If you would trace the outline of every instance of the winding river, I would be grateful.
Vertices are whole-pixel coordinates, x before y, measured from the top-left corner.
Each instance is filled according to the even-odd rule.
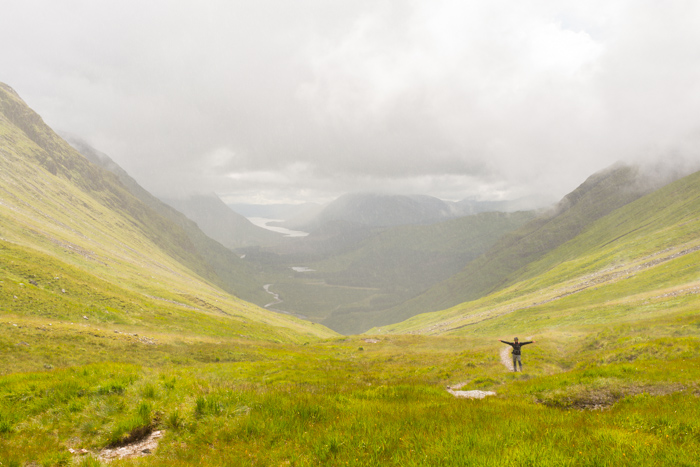
[[[270,288],[273,284],[265,284],[263,288],[269,294],[274,298],[274,301],[264,305],[264,308],[268,309],[272,311],[285,314],[294,316],[301,319],[306,319],[308,318],[304,315],[289,312],[282,310],[276,309],[271,307],[279,304],[283,302],[277,293],[271,291]]]

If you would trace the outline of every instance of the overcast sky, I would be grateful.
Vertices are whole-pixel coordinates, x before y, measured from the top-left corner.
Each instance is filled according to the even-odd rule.
[[[700,2],[693,0],[401,0],[251,0],[191,1],[3,0],[0,21],[0,80],[13,87],[53,128],[75,134],[110,156],[152,193],[169,196],[214,191],[229,201],[268,202],[327,201],[347,191],[378,191],[427,194],[454,200],[475,196],[484,199],[513,198],[539,192],[560,197],[578,186],[587,176],[620,160],[700,161]]]

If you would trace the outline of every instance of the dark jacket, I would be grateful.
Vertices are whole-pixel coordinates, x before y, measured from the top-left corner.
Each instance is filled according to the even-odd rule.
[[[503,341],[501,340],[502,343],[510,345],[513,349],[512,354],[515,355],[521,355],[521,347],[525,345],[533,343],[531,342],[533,341],[521,342],[509,342]]]

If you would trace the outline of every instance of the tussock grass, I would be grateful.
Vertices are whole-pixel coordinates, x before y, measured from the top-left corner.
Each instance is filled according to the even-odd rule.
[[[672,336],[674,327],[659,327],[652,336],[643,337],[650,330],[640,325],[636,332],[624,327],[603,332],[557,335],[525,349],[525,373],[508,373],[499,361],[500,346],[495,339],[409,336],[376,336],[377,342],[367,342],[360,336],[333,339],[308,345],[276,344],[243,350],[250,358],[233,361],[178,360],[181,350],[176,346],[160,349],[171,358],[154,361],[146,354],[133,353],[130,363],[86,362],[73,366],[4,375],[0,380],[0,423],[8,427],[0,435],[0,460],[7,465],[96,465],[95,461],[66,455],[68,448],[86,448],[96,455],[101,449],[139,440],[156,428],[166,433],[155,453],[147,458],[147,465],[516,465],[528,462],[533,465],[692,465],[700,452],[700,361],[697,357],[699,335]],[[444,390],[446,385],[464,384],[463,389],[491,389],[499,395],[482,400],[456,399]],[[223,341],[209,349],[223,354],[237,347],[237,343]],[[121,347],[107,347],[110,359],[119,360]],[[136,461],[122,460],[113,465],[136,465]]]

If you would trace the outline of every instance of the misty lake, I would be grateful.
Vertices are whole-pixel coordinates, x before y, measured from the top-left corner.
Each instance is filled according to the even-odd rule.
[[[255,225],[262,228],[282,234],[286,237],[304,237],[310,234],[307,232],[291,230],[283,227],[275,226],[271,226],[267,224],[272,223],[285,221],[277,219],[272,219],[257,217],[249,217],[248,220]]]

